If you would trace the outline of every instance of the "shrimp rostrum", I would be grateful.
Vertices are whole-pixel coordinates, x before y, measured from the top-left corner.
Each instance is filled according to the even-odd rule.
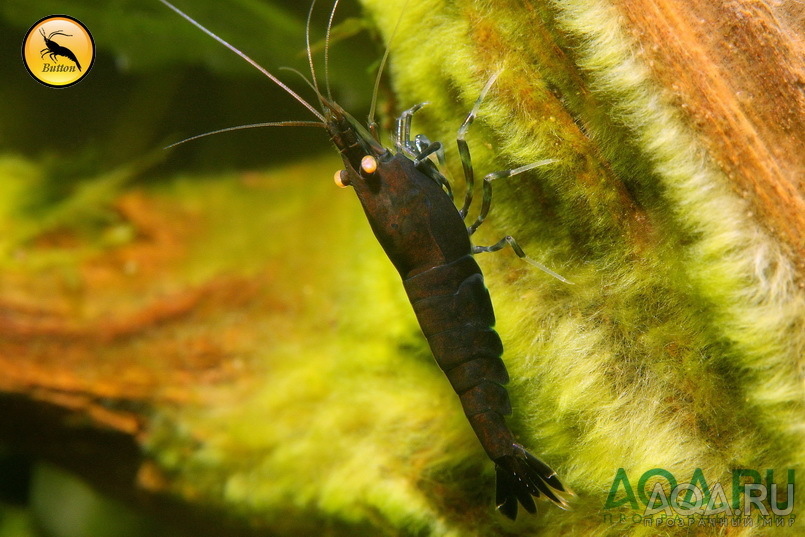
[[[467,191],[461,210],[454,204],[449,184],[429,156],[441,152],[441,145],[418,135],[413,141],[410,136],[412,115],[424,105],[406,110],[397,121],[391,150],[379,141],[370,111],[369,127],[365,128],[333,100],[328,89],[325,96],[319,90],[309,52],[312,82],[322,109],[318,111],[265,69],[167,2],[160,0],[179,14],[248,61],[312,112],[318,121],[268,123],[236,127],[224,130],[262,126],[314,125],[324,128],[343,159],[344,169],[336,173],[335,180],[339,186],[353,188],[377,239],[399,274],[420,326],[440,367],[457,393],[466,416],[479,441],[496,468],[496,501],[499,511],[515,520],[519,504],[530,513],[536,512],[535,498],[544,497],[562,508],[567,508],[566,497],[572,493],[560,480],[552,469],[517,443],[504,419],[513,412],[505,385],[510,379],[502,359],[503,345],[494,327],[495,319],[492,303],[474,254],[498,250],[509,244],[517,255],[567,283],[563,278],[525,255],[515,240],[508,236],[492,246],[473,246],[470,237],[486,216],[491,200],[491,180],[517,174],[552,161],[543,161],[487,175],[483,184],[484,197],[480,215],[469,227],[465,222],[472,199],[473,173],[469,151],[464,136],[495,76],[488,81],[475,105],[459,129],[457,142],[467,184]]]

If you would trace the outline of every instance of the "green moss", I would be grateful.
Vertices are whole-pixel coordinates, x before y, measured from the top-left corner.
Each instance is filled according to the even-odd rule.
[[[510,181],[496,181],[492,217],[477,241],[487,244],[510,232],[533,255],[577,284],[568,288],[527,267],[508,253],[480,258],[496,307],[516,408],[515,424],[521,441],[554,463],[580,495],[575,515],[549,512],[546,517],[555,528],[597,528],[595,515],[617,468],[624,467],[636,475],[656,466],[686,475],[701,467],[707,476],[728,481],[731,467],[800,468],[803,460],[803,295],[795,285],[793,266],[736,195],[642,65],[614,7],[603,1],[545,2],[525,8],[521,2],[431,2],[408,5],[392,44],[391,76],[402,108],[427,100],[433,104],[417,117],[415,130],[451,145],[457,128],[486,80],[499,69],[503,69],[468,136],[477,175],[551,157],[559,162]],[[400,3],[363,1],[388,38],[400,12]],[[453,152],[453,177],[462,177]]]

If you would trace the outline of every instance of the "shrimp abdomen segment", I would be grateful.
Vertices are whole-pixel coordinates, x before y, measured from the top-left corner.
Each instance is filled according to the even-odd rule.
[[[503,386],[510,379],[501,357],[503,348],[500,338],[493,328],[495,320],[492,304],[479,267],[471,255],[466,255],[451,263],[432,268],[404,281],[405,287],[422,330],[429,342],[433,355],[458,395],[465,413],[487,454],[494,460],[513,453],[513,437],[505,423],[504,416],[511,414],[511,406],[507,391]]]

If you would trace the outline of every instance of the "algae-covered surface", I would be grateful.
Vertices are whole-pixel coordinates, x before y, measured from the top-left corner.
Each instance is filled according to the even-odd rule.
[[[697,125],[697,111],[685,108],[685,83],[669,94],[661,72],[640,51],[651,43],[620,2],[374,2],[340,5],[329,58],[332,93],[359,118],[365,117],[377,62],[390,41],[391,52],[378,108],[381,127],[415,102],[431,102],[415,116],[414,129],[444,143],[458,200],[463,196],[462,168],[452,140],[488,78],[499,74],[467,135],[477,176],[546,159],[552,163],[495,184],[492,212],[473,240],[486,246],[511,233],[529,254],[574,283],[568,286],[518,259],[510,250],[478,256],[496,311],[515,415],[509,419],[518,441],[547,461],[576,493],[570,512],[540,502],[540,513],[510,522],[494,510],[494,472],[420,332],[397,275],[378,245],[351,190],[336,188],[330,177],[343,165],[319,129],[267,128],[211,136],[164,151],[161,147],[190,135],[242,123],[310,119],[308,112],[233,55],[156,1],[106,4],[76,1],[66,4],[7,2],[0,8],[4,65],[12,66],[0,89],[0,357],[4,444],[62,463],[94,484],[201,534],[358,535],[797,535],[799,522],[788,487],[803,465],[803,297],[792,235],[775,227],[763,187],[744,193],[741,170],[797,170],[792,159],[766,166],[759,148],[741,143],[738,155]],[[304,27],[307,5],[240,1],[229,4],[182,2],[181,7],[254,57],[316,103],[304,80],[277,67],[288,64],[305,72]],[[92,74],[66,91],[40,87],[18,64],[16,38],[50,9],[80,18],[94,34],[100,53]],[[11,428],[18,399],[67,410],[57,435],[25,414],[25,428]],[[649,496],[670,497],[676,483],[693,483],[715,513],[692,513],[675,499],[649,514]],[[134,445],[132,452],[106,452],[90,430],[115,431]],[[321,39],[331,6],[319,5],[314,12],[312,41],[322,75]],[[764,486],[769,499],[744,505],[743,483]],[[92,444],[99,454],[100,473],[80,461]],[[0,530],[27,526],[16,507]],[[711,57],[701,72],[718,74],[724,65]],[[717,485],[738,514],[726,513]],[[727,109],[734,94],[717,95]],[[470,215],[480,207],[480,186]]]

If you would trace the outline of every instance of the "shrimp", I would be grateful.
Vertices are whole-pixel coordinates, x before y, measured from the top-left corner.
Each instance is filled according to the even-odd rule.
[[[40,51],[43,58],[47,54],[54,63],[58,62],[56,56],[63,56],[74,62],[79,71],[81,71],[81,66],[75,54],[68,48],[59,44],[52,40],[53,37],[58,35],[61,36],[71,37],[71,34],[67,34],[60,30],[53,31],[49,34],[46,34],[44,28],[40,28],[39,31],[44,40],[46,47]]]
[[[308,42],[308,56],[312,78],[311,84],[321,105],[320,112],[246,55],[164,0],[160,0],[187,20],[249,62],[314,114],[318,121],[264,123],[234,127],[196,136],[181,142],[224,131],[261,126],[316,126],[324,128],[343,159],[344,168],[336,173],[334,179],[340,187],[353,187],[374,234],[401,278],[405,290],[435,359],[457,394],[467,418],[481,445],[496,467],[496,503],[500,512],[512,520],[516,518],[519,504],[531,514],[537,511],[533,498],[543,496],[563,509],[569,506],[564,496],[573,495],[551,468],[517,443],[504,419],[513,412],[505,385],[510,379],[502,359],[502,341],[494,329],[495,319],[492,303],[474,254],[498,250],[509,244],[517,255],[567,283],[565,279],[525,255],[515,240],[509,235],[493,246],[473,246],[469,237],[483,221],[491,203],[491,180],[520,173],[552,161],[542,161],[511,170],[489,174],[484,179],[484,197],[481,213],[470,227],[464,223],[472,200],[473,174],[469,151],[464,136],[495,76],[489,80],[458,132],[458,144],[468,188],[463,207],[457,210],[447,181],[428,156],[441,152],[441,144],[419,136],[411,141],[410,134],[412,117],[426,102],[406,110],[397,121],[393,151],[380,142],[373,119],[374,98],[367,129],[331,99],[328,85],[326,97],[319,89]],[[337,2],[329,18],[331,25]]]

